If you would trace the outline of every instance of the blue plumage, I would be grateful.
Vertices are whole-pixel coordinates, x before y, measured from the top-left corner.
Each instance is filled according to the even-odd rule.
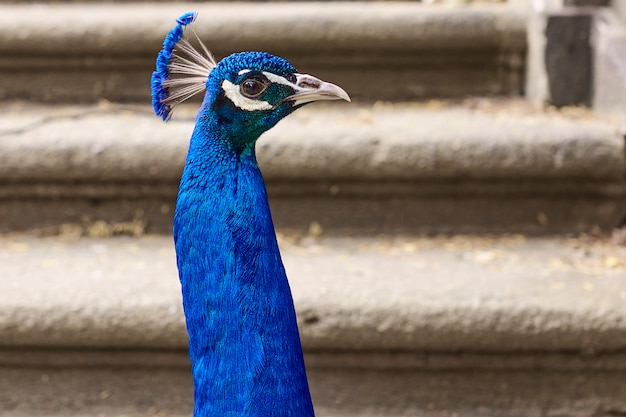
[[[173,51],[176,45],[183,36],[183,28],[194,21],[197,15],[195,12],[190,12],[180,16],[177,20],[177,24],[168,34],[164,40],[162,49],[157,56],[156,69],[153,73],[151,79],[152,101],[153,107],[156,114],[166,120],[170,113],[170,107],[162,102],[167,98],[167,89],[163,87],[163,82],[169,78],[168,66],[171,60]]]
[[[278,248],[263,178],[256,161],[254,146],[259,136],[297,108],[309,102],[326,99],[350,98],[338,87],[311,76],[297,73],[294,67],[284,59],[262,52],[245,52],[228,56],[215,65],[210,59],[204,61],[196,56],[198,65],[188,65],[187,71],[195,77],[202,67],[208,71],[203,88],[207,89],[196,122],[180,184],[174,221],[174,238],[188,332],[195,392],[194,417],[247,417],[291,416],[306,417],[314,415],[305,369],[292,298]],[[157,61],[157,69],[153,75],[153,97],[155,112],[166,120],[175,101],[169,101],[174,87],[181,85],[194,91],[193,83],[166,84],[176,56],[172,43],[179,44],[183,25],[194,19],[194,14],[185,14],[168,37]]]

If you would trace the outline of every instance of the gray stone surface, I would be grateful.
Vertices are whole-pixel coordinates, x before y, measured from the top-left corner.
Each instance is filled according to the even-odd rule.
[[[547,19],[545,14],[541,13],[539,7],[544,1],[539,2],[524,2],[526,9],[528,14],[527,25],[527,49],[525,66],[526,72],[524,89],[526,98],[538,108],[543,106],[550,101],[549,85],[545,59],[546,38],[545,31]],[[522,3],[524,0],[521,0],[516,3]]]
[[[541,183],[537,182],[476,184],[472,182],[411,184],[334,182],[330,184],[309,184],[293,182],[288,184],[269,184],[268,190],[275,226],[279,229],[307,233],[312,224],[319,224],[326,234],[335,236],[392,234],[411,235],[447,233],[526,233],[536,235],[591,232],[599,230],[610,231],[621,224],[626,215],[626,199],[623,185],[569,182]],[[139,185],[129,187],[105,186],[106,193],[101,193],[101,187],[51,187],[41,184],[9,188],[17,194],[0,199],[0,231],[30,230],[43,235],[57,234],[67,227],[76,229],[89,236],[107,236],[113,234],[134,235],[148,233],[170,234],[177,185],[154,187]],[[43,191],[37,195],[32,194],[33,187]]]
[[[528,16],[527,30],[528,44],[528,52],[526,58],[527,75],[525,81],[525,92],[530,101],[539,106],[552,103],[559,105],[578,102],[591,106],[598,111],[613,114],[626,127],[625,109],[626,79],[624,72],[624,46],[626,42],[626,22],[624,18],[625,3],[620,1],[611,2],[609,7],[563,7],[562,1],[540,0],[526,3],[525,10]],[[567,39],[558,39],[565,35],[564,27],[553,31],[553,42],[546,38],[546,32],[551,21],[585,19],[585,15],[591,17],[591,33],[585,34],[586,30],[583,24],[581,33],[577,36],[568,35],[572,44],[567,48]],[[586,68],[587,55],[591,46],[592,68]],[[515,1],[515,7],[523,9],[523,1]],[[558,60],[563,60],[563,70],[558,70]],[[547,65],[557,69],[550,70]],[[567,60],[571,61],[568,68]],[[573,85],[568,89],[567,84]],[[580,45],[574,46],[577,41]]]
[[[626,348],[626,278],[625,249],[606,242],[580,239],[530,239],[519,236],[493,238],[463,237],[428,239],[295,239],[282,236],[281,243],[285,262],[293,290],[304,347],[308,351],[385,352],[389,351],[412,352],[556,353],[611,354]],[[0,241],[0,343],[3,348],[103,348],[184,349],[186,340],[171,239],[167,237],[96,239],[73,239],[68,236],[55,238],[4,237]]]
[[[573,416],[614,416],[626,410],[623,372],[568,372],[537,369],[533,371],[499,370],[451,369],[439,371],[349,369],[340,367],[319,368],[308,366],[308,373],[316,414],[320,417],[438,417],[455,415],[473,417],[496,416],[508,417]],[[154,369],[128,367],[122,368],[75,367],[71,368],[42,367],[0,369],[0,407],[3,417],[188,417],[192,415],[193,388],[188,368],[171,368],[154,366]]]
[[[590,106],[593,87],[593,58],[591,42],[591,36],[593,21],[593,13],[587,12],[552,14],[548,15],[544,33],[546,37],[545,58],[550,94],[550,103],[558,107],[579,105],[584,106]]]
[[[577,180],[621,181],[626,167],[623,138],[619,126],[584,111],[572,116],[558,113],[546,114],[529,110],[518,102],[489,102],[485,110],[435,103],[431,105],[328,105],[303,109],[281,122],[259,140],[257,154],[267,181],[309,180],[406,180],[457,179]],[[3,104],[0,118],[0,182],[65,181],[178,181],[193,126],[194,106],[184,109],[169,124],[164,124],[145,107],[54,107]]]
[[[594,88],[593,107],[601,111],[615,114],[626,128],[626,19],[609,10],[605,10],[598,14],[595,21],[594,44],[595,61],[594,74]],[[626,9],[623,2],[616,2],[615,6],[617,13],[624,13]]]
[[[303,337],[309,380],[318,417],[357,417],[526,416],[619,415],[626,410],[626,387],[623,383],[626,304],[626,248],[593,238],[528,239],[521,236],[435,238],[319,239],[280,235],[280,242],[294,295]],[[68,234],[61,237],[38,239],[22,235],[0,237],[0,414],[7,417],[179,417],[191,415],[193,390],[185,348],[185,337],[171,239],[151,236],[139,239],[77,239]]]
[[[293,50],[305,45],[312,50],[337,49],[412,49],[435,48],[445,45],[461,48],[473,48],[478,44],[489,47],[524,47],[523,15],[519,15],[505,5],[488,5],[458,8],[440,7],[425,7],[417,3],[348,2],[322,3],[248,3],[207,2],[186,5],[141,3],[119,4],[63,4],[3,5],[0,17],[0,52],[38,53],[43,52],[72,54],[98,52],[153,54],[158,50],[164,36],[171,28],[179,15],[186,11],[198,11],[200,19],[195,30],[211,47],[218,46],[218,50],[236,51],[248,48],[250,40],[254,39],[256,48],[267,49]]]
[[[72,4],[0,5],[0,53],[4,58],[0,64],[0,98],[14,98],[53,102],[95,101],[102,97],[115,101],[149,102],[149,81],[155,58],[164,37],[182,11],[197,10],[200,16],[195,28],[218,58],[241,50],[265,50],[286,57],[301,70],[336,82],[351,91],[352,98],[370,100],[408,100],[427,97],[463,97],[467,95],[520,94],[523,74],[524,15],[503,5],[488,5],[457,8],[429,7],[413,3],[344,2],[246,3],[211,2],[188,4]]]
[[[596,227],[608,230],[619,225],[626,214],[624,145],[618,124],[577,108],[560,112],[535,112],[519,100],[468,100],[460,105],[436,100],[422,104],[318,105],[296,112],[259,140],[258,155],[266,179],[276,225],[280,228],[307,230],[312,222],[320,223],[330,234],[395,233],[488,232],[559,233],[588,231]],[[75,223],[89,230],[94,222],[140,224],[142,232],[169,233],[179,177],[196,111],[194,104],[178,109],[173,121],[165,125],[146,107],[103,104],[99,106],[39,106],[32,104],[6,103],[0,106],[0,220],[0,231],[55,228],[64,223]]]

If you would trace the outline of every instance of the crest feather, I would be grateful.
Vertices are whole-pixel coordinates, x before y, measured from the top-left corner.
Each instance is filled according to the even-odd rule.
[[[152,73],[151,82],[152,102],[155,113],[164,120],[168,120],[171,115],[174,106],[203,91],[210,72],[216,65],[215,59],[194,31],[190,28],[202,50],[198,51],[184,35],[184,28],[195,20],[197,15],[194,11],[182,15],[176,20],[177,24],[165,37],[162,48],[157,57],[156,64],[156,70]]]

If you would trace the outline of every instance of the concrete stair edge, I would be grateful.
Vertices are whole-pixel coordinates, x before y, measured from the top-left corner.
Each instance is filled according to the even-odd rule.
[[[296,305],[304,348],[310,352],[407,352],[439,354],[546,355],[608,355],[608,363],[623,363],[620,354],[626,346],[626,289],[624,256],[626,249],[602,240],[565,238],[532,239],[516,236],[490,238],[458,237],[433,239],[306,239],[302,241],[281,237],[282,250]],[[0,348],[5,350],[78,349],[185,350],[186,336],[171,238],[163,237],[92,239],[66,237],[46,238],[10,237],[0,238],[1,273],[4,278],[0,283]]]
[[[495,102],[495,109],[479,110],[451,104],[434,109],[418,104],[395,105],[383,110],[377,106],[340,104],[316,106],[301,110],[283,121],[260,138],[257,147],[259,162],[268,182],[370,181],[403,182],[469,180],[482,181],[574,181],[623,184],[626,167],[623,132],[611,121],[586,112],[574,117],[556,113],[549,114],[518,107],[519,102]],[[0,179],[5,185],[13,183],[109,183],[157,182],[177,184],[193,127],[194,105],[181,109],[172,122],[164,124],[145,106],[37,106],[5,104],[0,120]]]
[[[0,51],[27,53],[60,53],[70,55],[78,53],[111,52],[126,54],[147,53],[151,55],[156,54],[165,34],[170,30],[179,15],[187,11],[197,11],[200,17],[195,29],[202,38],[211,39],[209,46],[221,50],[245,50],[252,39],[261,46],[269,46],[280,50],[299,49],[303,44],[314,49],[366,48],[376,49],[393,47],[403,49],[443,47],[467,48],[503,46],[508,45],[520,48],[525,45],[525,17],[518,9],[499,4],[472,6],[458,8],[440,7],[428,7],[415,3],[346,2],[324,3],[307,2],[297,3],[275,3],[270,6],[259,3],[203,3],[153,4],[143,3],[3,5],[0,21]]]
[[[523,13],[503,5],[470,6],[457,8],[427,7],[413,3],[389,3],[357,2],[252,4],[251,3],[216,3],[153,4],[149,3],[107,4],[0,5],[0,50],[6,57],[0,64],[0,99],[22,99],[53,103],[95,102],[102,97],[113,101],[136,102],[149,100],[149,80],[163,39],[181,13],[195,9],[200,13],[195,29],[218,58],[240,51],[264,50],[287,58],[299,69],[337,83],[350,90],[353,98],[368,100],[409,100],[428,97],[463,97],[469,95],[519,95],[522,90],[525,42],[525,22]]]
[[[581,232],[600,228],[607,231],[620,225],[626,215],[625,158],[623,132],[614,121],[579,109],[556,112],[537,112],[521,100],[471,100],[460,105],[442,101],[402,104],[349,105],[344,103],[311,106],[286,119],[260,139],[257,148],[262,171],[266,179],[276,226],[280,229],[297,229],[305,232],[315,222],[334,235],[392,233],[409,234],[432,233],[493,233],[512,232],[537,234]],[[171,229],[171,214],[196,109],[194,104],[178,109],[173,122],[164,125],[147,106],[105,104],[97,106],[42,106],[29,103],[3,103],[0,129],[0,217],[8,220],[0,225],[1,231],[39,229],[45,234],[58,233],[66,222],[83,227],[89,236],[105,222],[109,231],[168,233]]]

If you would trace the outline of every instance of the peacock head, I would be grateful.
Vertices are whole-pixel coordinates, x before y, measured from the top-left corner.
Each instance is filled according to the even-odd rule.
[[[313,101],[342,99],[350,101],[348,94],[339,87],[310,75],[300,73],[285,59],[263,52],[243,52],[233,54],[217,62],[192,30],[202,52],[195,48],[184,35],[184,28],[195,19],[196,13],[187,13],[177,20],[177,25],[167,36],[157,59],[157,67],[152,76],[152,88],[153,106],[156,114],[167,120],[171,116],[173,107],[194,95],[206,91],[199,118],[212,118],[228,137],[235,137],[244,142],[253,142],[260,134],[274,126],[277,122],[298,108]]]
[[[219,118],[219,125],[226,129],[233,129],[230,136],[243,139],[247,137],[256,138],[294,110],[314,101],[340,99],[351,100],[346,92],[337,86],[307,74],[301,74],[285,59],[263,52],[243,52],[230,55],[219,62],[209,75],[206,85],[207,92],[202,110],[203,114],[209,112],[214,117]]]

